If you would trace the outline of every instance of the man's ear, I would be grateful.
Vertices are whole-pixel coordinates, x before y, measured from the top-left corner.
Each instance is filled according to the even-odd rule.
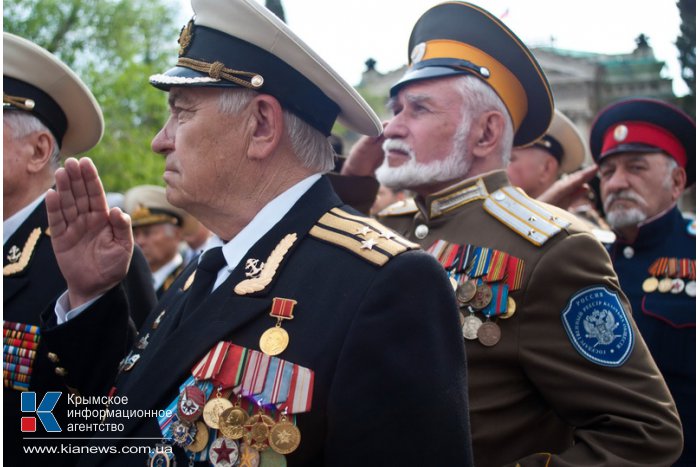
[[[505,117],[499,112],[494,110],[486,112],[480,115],[473,124],[473,128],[477,132],[475,136],[476,141],[473,148],[473,155],[476,157],[485,157],[490,155],[499,150],[502,143],[502,137],[505,130]]]
[[[544,167],[543,174],[546,179],[556,178],[560,167],[559,162],[552,156],[548,154],[543,161],[543,169]]]
[[[284,129],[284,124],[283,111],[281,105],[278,100],[269,95],[263,94],[259,94],[253,99],[249,105],[250,111],[250,122],[251,126],[250,143],[248,146],[248,158],[261,160],[266,158],[276,150],[279,145],[283,135]]]
[[[51,154],[53,153],[55,142],[54,138],[46,131],[37,131],[25,137],[27,138],[27,143],[31,145],[32,150],[32,154],[27,163],[27,170],[31,173],[35,173],[43,171],[51,162]]]
[[[687,175],[684,168],[680,167],[675,167],[672,172],[671,176],[672,184],[672,193],[674,201],[678,200],[684,192],[687,179]]]

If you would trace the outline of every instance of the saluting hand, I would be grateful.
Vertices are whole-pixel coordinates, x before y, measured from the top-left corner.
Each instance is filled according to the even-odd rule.
[[[63,167],[55,172],[56,190],[49,190],[46,197],[46,204],[52,243],[57,262],[67,283],[70,305],[74,308],[105,292],[116,285],[126,276],[132,253],[134,243],[129,216],[125,214],[118,208],[109,209],[102,184],[95,166],[89,158],[83,158],[79,161],[74,158],[68,158]]]
[[[581,169],[565,177],[558,180],[536,199],[543,202],[554,205],[563,209],[567,210],[577,198],[588,193],[590,189],[587,182],[593,179],[597,172],[598,168],[595,164],[591,166]]]
[[[385,138],[383,134],[376,137],[362,136],[351,148],[349,154],[344,163],[341,172],[342,175],[366,176],[374,176],[374,172],[382,163],[384,159],[384,152],[382,148]],[[385,128],[388,122],[383,122]]]

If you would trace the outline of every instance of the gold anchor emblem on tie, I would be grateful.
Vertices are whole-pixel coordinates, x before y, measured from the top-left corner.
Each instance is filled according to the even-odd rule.
[[[258,276],[243,280],[234,287],[234,292],[239,295],[257,292],[264,289],[272,280],[285,255],[297,239],[297,236],[294,232],[285,236],[270,254],[266,262],[262,264],[261,269]]]

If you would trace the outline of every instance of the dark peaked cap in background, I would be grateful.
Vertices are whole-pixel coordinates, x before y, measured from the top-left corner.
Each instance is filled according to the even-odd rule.
[[[416,22],[409,41],[409,68],[402,78],[390,90],[392,97],[406,84],[415,81],[464,74],[471,74],[478,77],[491,86],[503,101],[511,117],[515,131],[514,140],[515,147],[527,145],[539,139],[546,131],[552,118],[553,104],[550,88],[543,72],[533,55],[511,30],[490,13],[474,5],[463,2],[450,2],[437,5],[429,10]]]
[[[150,77],[151,84],[166,91],[172,86],[243,87],[274,96],[286,108],[323,133],[328,137],[336,118],[348,128],[359,133],[374,136],[382,132],[381,122],[363,98],[325,62],[272,13],[254,0],[221,1],[213,0],[191,0],[195,17],[182,30],[179,41],[180,51],[177,66],[165,72]]]
[[[9,109],[26,111],[34,115],[46,125],[56,138],[61,149],[61,156],[66,157],[87,151],[96,145],[102,137],[104,125],[101,109],[90,90],[70,68],[47,51],[35,44],[18,36],[3,32],[3,110]]]
[[[677,108],[660,100],[644,98],[635,98],[620,101],[612,104],[600,111],[591,128],[590,145],[593,158],[599,164],[603,158],[623,152],[636,152],[641,153],[662,152],[675,159],[679,166],[684,168],[687,176],[686,187],[692,186],[695,182],[696,160],[696,124],[690,117]]]

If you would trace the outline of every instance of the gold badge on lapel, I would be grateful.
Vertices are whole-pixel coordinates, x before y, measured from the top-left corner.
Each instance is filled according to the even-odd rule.
[[[41,234],[41,228],[36,227],[30,234],[20,254],[14,245],[10,250],[8,258],[12,263],[3,267],[3,276],[9,276],[23,271],[27,266],[39,239]]]
[[[274,249],[269,256],[266,262],[259,267],[262,268],[250,277],[240,282],[234,288],[234,292],[239,295],[243,295],[260,291],[270,284],[276,272],[284,257],[296,240],[298,236],[294,233],[286,235]],[[253,259],[253,264],[257,267],[257,261]]]

